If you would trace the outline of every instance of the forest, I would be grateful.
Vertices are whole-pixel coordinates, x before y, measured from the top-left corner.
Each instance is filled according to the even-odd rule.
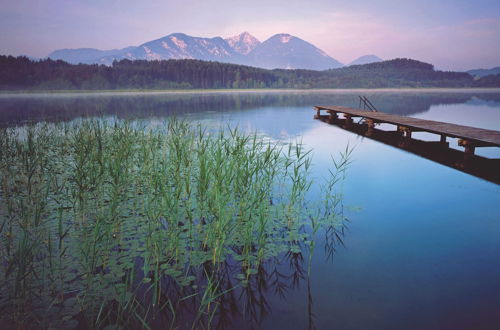
[[[469,73],[435,70],[433,65],[410,59],[399,59],[322,71],[296,69],[292,70],[279,69],[271,70],[239,65],[188,59],[152,61],[139,60],[133,61],[128,60],[114,61],[112,66],[83,64],[73,65],[60,60],[55,61],[50,59],[32,60],[26,57],[0,56],[0,90],[105,90],[128,89],[224,89],[291,88],[305,89],[312,88],[406,88],[433,87],[500,87],[500,74],[475,79]]]

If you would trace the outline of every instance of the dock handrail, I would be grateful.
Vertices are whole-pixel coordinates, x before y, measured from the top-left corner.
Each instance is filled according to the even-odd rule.
[[[361,104],[363,103],[363,107],[364,109],[368,108],[370,111],[374,112],[378,112],[378,110],[376,108],[369,100],[366,96],[361,96],[360,94],[359,99],[360,99],[359,108],[361,108]]]

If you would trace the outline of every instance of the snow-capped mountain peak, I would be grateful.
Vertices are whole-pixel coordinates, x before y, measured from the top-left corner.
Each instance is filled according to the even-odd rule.
[[[235,52],[246,55],[252,51],[256,47],[260,44],[260,41],[249,33],[247,32],[240,33],[241,34],[227,38],[225,40]]]
[[[112,65],[114,61],[119,61],[124,59],[133,60],[157,60],[180,59],[191,59],[248,65],[265,68],[279,68],[323,70],[342,66],[343,65],[318,48],[302,39],[285,33],[277,34],[262,43],[248,32],[244,32],[238,35],[224,39],[220,37],[209,38],[192,36],[182,33],[174,33],[155,40],[149,41],[138,46],[116,50],[104,51],[91,49],[58,50],[48,56],[52,58],[65,60],[71,63],[96,63],[108,65]]]
[[[278,37],[280,42],[283,43],[287,43],[294,37],[288,34],[279,34]]]
[[[182,49],[185,49],[187,45],[186,44],[183,40],[179,39],[175,36],[170,36],[170,40],[178,47]]]

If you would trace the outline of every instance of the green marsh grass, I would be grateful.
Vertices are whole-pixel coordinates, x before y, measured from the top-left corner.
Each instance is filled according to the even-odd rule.
[[[162,327],[209,327],[219,319],[225,305],[221,299],[237,288],[252,288],[254,282],[265,270],[264,264],[284,255],[297,259],[303,249],[308,248],[311,256],[315,246],[314,237],[320,227],[336,235],[344,220],[339,208],[342,197],[334,191],[349,162],[349,148],[333,166],[329,177],[322,183],[324,195],[321,200],[310,202],[307,196],[313,183],[311,178],[312,160],[310,152],[299,143],[283,144],[228,128],[220,131],[212,131],[173,118],[162,127],[151,128],[142,123],[93,119],[71,124],[42,124],[14,129],[0,128],[0,325],[16,328],[92,328],[119,327],[150,328],[161,322]],[[182,308],[191,308],[190,318],[183,317]]]

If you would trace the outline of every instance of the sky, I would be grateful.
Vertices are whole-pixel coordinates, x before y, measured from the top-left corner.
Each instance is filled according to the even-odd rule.
[[[500,66],[500,0],[420,0],[416,1],[398,0],[244,0],[60,0],[0,0],[0,54],[21,55],[44,57],[54,50],[64,48],[86,48],[113,49],[134,46],[177,32],[204,37],[227,37],[247,31],[262,41],[277,33],[288,33],[308,41],[343,63],[349,63],[361,55],[374,54],[384,59],[411,58],[434,64],[436,68],[443,70],[465,70]]]

